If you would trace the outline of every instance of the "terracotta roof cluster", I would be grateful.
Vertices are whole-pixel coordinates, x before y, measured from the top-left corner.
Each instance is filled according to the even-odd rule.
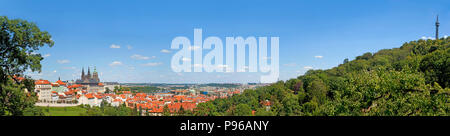
[[[47,80],[36,80],[35,83],[37,85],[49,85],[52,83]]]
[[[14,75],[13,78],[20,82],[21,81],[25,79],[24,77],[21,77]]]
[[[59,80],[55,82],[62,86],[66,86],[67,84],[60,80]]]
[[[73,84],[75,85],[71,85],[66,88],[72,89],[73,88],[79,88],[83,86],[80,84]]]

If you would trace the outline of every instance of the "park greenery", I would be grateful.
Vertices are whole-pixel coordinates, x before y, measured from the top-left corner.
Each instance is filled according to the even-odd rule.
[[[99,106],[82,105],[70,107],[36,107],[35,109],[40,113],[42,113],[37,115],[30,112],[25,112],[24,115],[29,116],[138,116],[139,111],[138,110],[129,108],[124,105],[120,105],[116,107],[109,104],[105,102],[101,102],[103,103]]]
[[[280,81],[271,85],[251,90],[245,90],[242,94],[224,99],[219,99],[199,104],[193,114],[199,116],[324,116],[449,116],[450,102],[450,86],[449,82],[450,72],[450,51],[449,44],[450,38],[442,38],[437,40],[420,40],[404,43],[400,48],[384,49],[374,53],[365,53],[351,61],[346,59],[339,66],[326,70],[309,70],[304,75],[285,81]],[[267,100],[271,103],[269,109],[261,103]]]
[[[42,113],[34,107],[34,104],[37,100],[36,94],[33,92],[34,88],[34,81],[24,75],[23,73],[28,70],[32,72],[41,72],[41,66],[40,62],[43,58],[40,53],[35,53],[42,47],[47,46],[51,47],[55,43],[51,40],[51,36],[47,31],[42,31],[33,23],[19,19],[9,19],[5,16],[0,16],[0,115],[12,115],[17,116],[24,115],[24,113],[35,115],[41,115]],[[20,79],[15,77],[24,77],[24,79]]]

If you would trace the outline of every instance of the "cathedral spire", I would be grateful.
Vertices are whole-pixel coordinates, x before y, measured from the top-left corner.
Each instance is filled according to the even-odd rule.
[[[87,72],[88,78],[91,78],[90,67],[88,67],[88,74]]]
[[[82,71],[81,80],[84,80],[85,75],[84,71],[84,67],[82,67]]]
[[[436,40],[440,39],[439,38],[439,26],[440,24],[438,19],[440,19],[438,17],[440,16],[437,15],[435,26],[436,26]]]

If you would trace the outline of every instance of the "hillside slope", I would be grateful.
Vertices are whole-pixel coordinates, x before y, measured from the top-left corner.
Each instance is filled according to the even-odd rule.
[[[327,70],[311,70],[295,79],[291,79],[285,82],[281,81],[269,86],[251,90],[247,90],[242,94],[226,99],[218,99],[205,103],[201,103],[193,114],[201,116],[209,115],[210,116],[233,115],[243,116],[252,115],[252,111],[257,115],[269,116],[273,115],[282,116],[396,116],[425,116],[429,115],[448,116],[450,107],[450,85],[449,81],[450,75],[450,53],[449,44],[450,38],[436,40],[423,40],[413,41],[404,44],[399,48],[381,50],[375,53],[366,53],[351,61],[346,60],[338,66]],[[270,103],[270,107],[264,106]]]

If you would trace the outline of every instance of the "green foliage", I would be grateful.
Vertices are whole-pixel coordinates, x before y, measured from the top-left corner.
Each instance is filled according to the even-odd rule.
[[[234,114],[238,116],[251,116],[252,114],[252,109],[246,104],[238,104],[235,109]]]
[[[6,79],[6,83],[0,84],[1,91],[0,98],[0,115],[15,115],[13,116],[23,115],[24,110],[28,108],[33,108],[35,101],[36,101],[36,97],[27,95],[29,93],[25,93],[24,90],[26,88],[24,84],[17,83],[11,78]]]
[[[431,83],[436,82],[440,84],[441,86],[445,87],[449,87],[450,84],[448,79],[450,78],[450,49],[445,49],[447,50],[439,50],[435,51],[432,53],[425,55],[420,64],[420,70],[425,73],[425,78],[427,79],[427,83]]]
[[[98,107],[96,106],[82,105],[78,106],[84,109],[82,110],[86,112],[83,112],[79,113],[79,116],[138,116],[139,114],[135,111],[133,109],[129,108],[124,105],[120,105],[116,107],[111,105],[107,103],[105,103],[101,105],[103,106]]]
[[[43,58],[40,54],[36,54],[35,51],[39,50],[40,47],[47,45],[51,47],[55,43],[51,40],[51,36],[47,31],[42,31],[33,23],[28,22],[23,20],[17,19],[10,20],[5,16],[0,16],[0,64],[1,68],[0,73],[0,83],[4,84],[7,80],[8,76],[17,75],[22,75],[25,71],[29,69],[34,72],[35,70],[40,72],[41,68],[40,62]]]
[[[43,113],[33,107],[36,100],[35,94],[30,91],[34,91],[34,80],[27,79],[20,81],[15,78],[10,78],[14,76],[23,77],[23,73],[27,70],[36,71],[41,72],[41,66],[40,62],[43,58],[40,54],[34,53],[41,47],[47,45],[51,47],[54,44],[49,33],[47,31],[42,31],[33,23],[18,19],[11,20],[4,16],[0,16],[0,115],[11,115],[18,116],[26,114],[29,115],[40,115]],[[25,93],[25,89],[29,91]]]
[[[243,94],[237,95],[227,99],[218,99],[200,104],[193,115],[230,115],[245,116],[250,115],[253,109],[256,116],[290,116],[449,116],[450,102],[450,90],[449,86],[450,68],[450,53],[449,44],[450,38],[437,40],[419,40],[403,44],[400,48],[384,49],[374,53],[366,53],[351,61],[345,59],[343,64],[328,70],[309,70],[303,75],[285,82],[280,81],[271,85],[250,90],[245,90]],[[269,100],[271,104],[268,108],[260,102]]]
[[[86,111],[85,109],[80,106],[70,107],[51,107],[45,106],[47,107],[37,107],[32,110],[42,111],[41,112],[41,114],[33,114],[32,112],[28,112],[24,113],[24,115],[29,116],[78,116],[82,113],[85,113]]]

